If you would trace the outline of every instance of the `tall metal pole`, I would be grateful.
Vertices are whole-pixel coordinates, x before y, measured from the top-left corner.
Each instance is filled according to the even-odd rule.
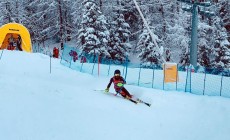
[[[193,13],[192,16],[192,34],[191,39],[190,54],[190,62],[195,68],[197,65],[197,47],[198,39],[197,35],[198,23],[198,6],[197,4],[193,4],[192,13]]]
[[[191,36],[190,53],[190,64],[192,64],[195,68],[197,65],[197,58],[198,48],[197,50],[198,40],[197,32],[198,26],[198,7],[207,7],[211,6],[211,4],[210,0],[208,1],[189,0],[177,0],[177,1],[185,3],[193,7],[189,8],[191,7],[187,8],[186,7],[184,8],[182,7],[183,10],[190,12],[192,12],[192,32]],[[203,13],[204,15],[209,17],[214,15],[214,13],[207,11],[203,11]],[[201,12],[200,14],[202,14]]]

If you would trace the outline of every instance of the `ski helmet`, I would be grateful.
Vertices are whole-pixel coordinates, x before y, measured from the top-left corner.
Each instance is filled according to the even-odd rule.
[[[119,71],[118,69],[114,71],[114,75],[117,74],[119,74],[120,76],[121,71],[120,73],[120,69]]]

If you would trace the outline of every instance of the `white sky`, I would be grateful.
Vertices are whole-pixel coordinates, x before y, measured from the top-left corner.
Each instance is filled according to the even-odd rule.
[[[144,100],[152,103],[151,108],[141,104],[135,104],[119,97],[111,96],[94,91],[94,89],[105,89],[109,81],[110,77],[100,77],[78,72],[61,65],[59,59],[52,59],[52,72],[50,75],[50,58],[42,54],[31,54],[23,52],[11,51],[4,51],[3,55],[0,61],[0,140],[141,140],[230,140],[230,98],[211,96],[200,96],[182,92],[170,91],[165,91],[128,85],[125,87],[133,94]],[[114,92],[112,84],[110,91]]]

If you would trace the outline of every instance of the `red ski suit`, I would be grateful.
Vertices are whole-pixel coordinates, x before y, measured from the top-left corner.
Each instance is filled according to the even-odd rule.
[[[109,84],[107,85],[107,89],[109,89],[112,83],[114,84],[114,88],[116,92],[120,94],[124,97],[126,98],[128,96],[130,98],[132,98],[132,94],[131,96],[130,93],[124,88],[126,87],[121,86],[123,87],[118,87],[117,84],[119,83],[126,84],[126,82],[123,77],[119,76],[115,76],[111,78]]]

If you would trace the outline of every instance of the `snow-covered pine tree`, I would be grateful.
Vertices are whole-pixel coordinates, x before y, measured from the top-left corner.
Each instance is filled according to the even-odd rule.
[[[2,24],[4,24],[12,22],[21,23],[22,16],[21,16],[23,12],[23,7],[22,3],[18,0],[1,0],[0,3],[1,12],[0,15],[0,22],[1,20]]]
[[[108,57],[109,55],[107,49],[109,37],[109,32],[106,26],[107,26],[107,22],[105,17],[100,10],[100,9],[95,0],[85,0],[81,3],[84,5],[83,14],[81,25],[81,28],[78,33],[78,44],[80,44],[80,48],[82,51],[91,55],[99,55]]]
[[[204,66],[202,67],[210,68],[210,60],[209,56],[210,52],[210,48],[206,45],[208,44],[203,43],[205,42],[205,39],[201,39],[200,41],[201,41],[199,44],[199,49],[198,47],[199,51],[198,56],[198,61],[199,65]]]
[[[230,67],[230,45],[229,38],[227,30],[228,29],[225,22],[226,21],[226,15],[230,13],[226,12],[226,8],[228,4],[227,2],[222,0],[218,5],[218,7],[216,12],[217,16],[214,17],[212,21],[213,21],[213,25],[212,26],[214,29],[213,38],[215,39],[213,44],[214,48],[212,49],[213,59],[211,63],[212,67],[215,68],[220,69],[217,71],[219,71],[218,73],[224,69],[229,69]],[[223,24],[224,22],[225,24]]]
[[[37,42],[43,43],[47,40],[49,39],[53,39],[57,36],[59,32],[58,27],[59,27],[58,24],[59,23],[58,16],[55,14],[52,13],[58,13],[57,9],[56,4],[57,6],[57,2],[52,0],[44,0],[36,1],[26,0],[26,1],[28,5],[26,8],[27,10],[27,14],[31,16],[27,18],[31,20],[28,20],[25,22],[29,24],[30,26],[31,32],[35,34],[33,40],[35,40]]]
[[[218,6],[219,4],[219,10],[218,8],[219,12],[219,16],[221,19],[222,23],[226,30],[228,35],[228,40],[230,43],[230,9],[229,11],[230,7],[230,2],[229,0],[225,1],[227,0],[220,0]]]
[[[178,56],[180,56],[179,63],[183,68],[184,66],[184,68],[190,64],[189,60],[190,61],[189,55],[190,57],[189,52],[189,48],[187,47],[182,47],[182,53]]]
[[[12,15],[12,11],[13,13],[12,8],[11,1],[6,0],[2,0],[1,2],[0,0],[0,6],[1,10],[0,15],[0,20],[2,23],[3,24],[10,23],[8,22],[13,22]]]
[[[37,10],[38,8],[36,3],[35,2],[37,1],[31,0],[24,0],[23,3],[24,6],[25,4],[25,10],[24,14],[25,18],[23,21],[23,25],[24,23],[28,29],[29,29],[32,41],[33,42],[37,42],[39,40],[40,34],[40,30],[41,30],[38,23],[39,18],[38,18],[39,16],[37,14]]]
[[[165,0],[161,0],[156,8],[158,8],[159,12],[159,18],[161,22],[158,22],[158,20],[155,21],[159,29],[155,29],[157,30],[157,35],[160,34],[160,37],[163,43],[162,44],[166,49],[164,50],[170,50],[172,56],[170,61],[175,62],[180,64],[178,65],[184,66],[188,64],[189,62],[189,51],[190,31],[190,17],[187,12],[183,11],[179,5],[178,6],[179,3],[174,0],[170,1]]]
[[[100,54],[102,56],[108,57],[111,55],[108,52],[108,43],[110,39],[109,39],[110,37],[110,33],[107,27],[108,27],[108,25],[106,17],[103,15],[99,15],[96,21],[96,27],[98,35],[98,37],[99,41],[100,41],[98,45],[99,49],[99,53],[97,54]]]
[[[218,33],[218,37],[216,38],[215,45],[212,51],[213,51],[214,59],[212,62],[212,66],[215,68],[222,70],[228,68],[230,68],[230,44],[228,40],[227,39],[227,35],[225,31],[222,31],[221,30],[217,31]]]
[[[167,46],[170,46],[171,50],[175,50],[172,52],[174,57],[176,58],[174,61],[179,63],[180,66],[185,67],[189,65],[190,61],[189,48],[190,50],[189,46],[191,43],[191,15],[188,15],[187,12],[184,11],[176,5],[172,6],[169,5],[170,8],[171,6],[171,10],[173,10],[173,7],[178,7],[175,9],[174,10],[174,15],[175,19],[174,19],[171,17],[169,12],[166,20],[170,20],[174,22],[169,22],[169,24],[167,24],[167,36],[166,40]]]
[[[187,64],[187,60],[183,60],[183,59],[187,59],[186,56],[188,52],[189,48],[189,38],[188,33],[181,23],[179,23],[172,26],[168,24],[166,28],[167,29],[165,34],[166,34],[164,38],[164,43],[165,47],[171,51],[172,57],[173,58],[172,61],[175,62],[180,63],[178,64],[183,65]]]
[[[142,66],[147,67],[151,67],[152,64],[160,64],[162,63],[161,58],[161,54],[157,48],[155,46],[151,38],[147,29],[144,29],[142,33],[139,37],[139,41],[137,45],[137,50],[140,52],[138,56],[140,59],[142,63]],[[159,42],[161,41],[157,38],[159,37],[155,35],[156,41]]]
[[[70,1],[63,1],[63,5],[64,13],[63,15],[64,19],[63,17],[64,32],[63,37],[65,41],[70,41],[74,38],[74,34],[75,26],[73,22],[74,18],[73,18],[71,6],[72,8],[74,1],[68,0]]]
[[[189,15],[188,17],[185,12],[184,14],[176,1],[177,0],[167,1],[169,0],[165,0],[155,1],[148,0],[144,1],[139,2],[141,10],[142,10],[150,26],[153,26],[150,28],[154,28],[154,32],[158,37],[161,41],[159,45],[164,47],[166,51],[168,49],[171,53],[170,61],[180,63],[178,62],[187,63],[188,60],[182,60],[185,59],[189,59],[185,57],[189,54],[183,54],[181,53],[186,53],[186,50],[188,50],[188,45],[190,38],[190,36],[187,30],[190,25],[190,20],[188,20]]]
[[[211,62],[210,58],[211,58],[210,56],[211,52],[212,40],[213,28],[205,23],[199,23],[198,32],[198,61],[199,65],[204,67],[209,68],[211,67]]]
[[[171,51],[168,49],[167,49],[165,54],[166,58],[166,62],[171,62],[171,56],[172,58],[171,54]]]
[[[74,1],[73,2],[71,8],[71,13],[72,21],[71,19],[73,27],[73,28],[71,32],[72,32],[71,38],[76,39],[77,39],[78,32],[80,28],[80,24],[82,20],[81,16],[82,18],[83,8],[81,1],[82,3],[82,0],[76,0]]]
[[[8,9],[6,9],[9,13],[6,15],[10,16],[10,22],[22,23],[23,17],[24,19],[23,13],[24,15],[24,4],[23,6],[22,1],[18,0],[8,0],[6,3],[6,8]]]
[[[123,14],[119,14],[119,12],[116,14],[118,14],[117,16],[111,24],[110,33],[111,33],[110,38],[109,47],[110,47],[108,51],[109,51],[110,55],[113,60],[117,60],[122,61],[126,60],[129,55],[129,53],[131,46],[129,42],[130,30],[129,32],[130,27],[128,23],[125,22]]]
[[[64,4],[68,4],[69,1],[51,0],[41,0],[37,1],[29,0],[23,0],[23,4],[27,6],[25,7],[26,11],[25,14],[27,18],[26,21],[24,21],[27,26],[28,24],[28,27],[31,33],[32,40],[44,44],[44,41],[49,40],[54,40],[62,43],[67,37],[66,32],[67,32],[67,26],[66,26],[69,22],[66,21],[67,19],[68,11],[69,7],[68,6]],[[58,14],[53,14],[53,13],[57,13]],[[72,30],[70,29],[68,29],[68,30]],[[70,27],[69,25],[68,28]]]
[[[5,5],[5,1],[0,1],[0,6],[1,10],[0,15],[0,25],[2,25],[5,17],[4,18],[5,14],[3,13],[6,13]]]
[[[130,34],[129,41],[132,42],[132,41],[135,42],[138,40],[138,35],[141,33],[138,31],[142,30],[142,24],[143,22],[140,15],[139,16],[138,10],[137,10],[133,1],[134,0],[116,0],[116,4],[113,9],[113,11],[116,15],[123,14],[125,22],[129,24],[130,27],[129,30],[132,34]],[[149,0],[141,1],[143,0],[138,0],[138,4],[139,2],[148,4],[148,1],[151,1]],[[117,14],[118,13],[120,14]]]

